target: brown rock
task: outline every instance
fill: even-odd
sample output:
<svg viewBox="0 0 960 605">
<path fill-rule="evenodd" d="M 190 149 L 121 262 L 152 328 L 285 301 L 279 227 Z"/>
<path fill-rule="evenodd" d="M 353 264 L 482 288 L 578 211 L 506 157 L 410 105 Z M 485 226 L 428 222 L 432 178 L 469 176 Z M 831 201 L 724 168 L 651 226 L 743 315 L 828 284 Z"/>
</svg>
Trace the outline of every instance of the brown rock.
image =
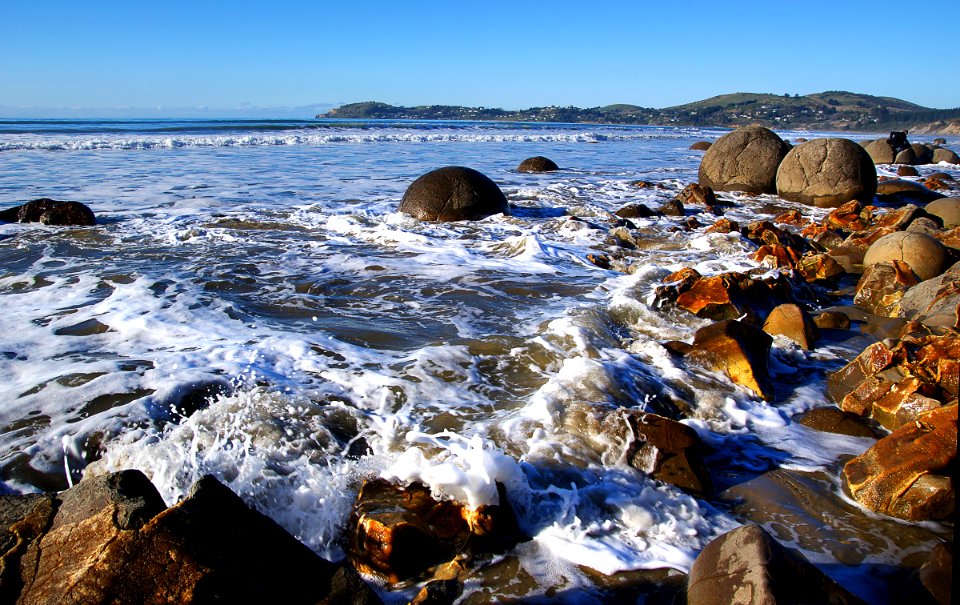
<svg viewBox="0 0 960 605">
<path fill-rule="evenodd" d="M 270 520 L 245 506 L 234 494 L 210 477 L 200 480 L 185 500 L 165 511 L 158 493 L 138 470 L 99 477 L 86 477 L 81 483 L 57 497 L 59 505 L 48 529 L 27 547 L 20 564 L 22 586 L 17 603 L 45 604 L 64 603 L 140 603 L 149 604 L 195 602 L 375 603 L 381 602 L 351 569 L 324 561 Z"/>
<path fill-rule="evenodd" d="M 951 544 L 941 542 L 935 546 L 929 557 L 919 570 L 919 577 L 922 584 L 934 599 L 938 605 L 952 605 L 952 579 L 954 571 L 953 564 L 952 548 Z"/>
<path fill-rule="evenodd" d="M 937 164 L 938 163 L 944 162 L 952 164 L 960 164 L 960 156 L 951 150 L 941 148 L 933 151 L 931 159 L 931 163 Z"/>
<path fill-rule="evenodd" d="M 942 198 L 928 203 L 924 209 L 927 213 L 941 219 L 944 229 L 952 229 L 960 226 L 960 198 L 954 197 L 949 198 Z"/>
<path fill-rule="evenodd" d="M 503 541 L 516 541 L 518 536 L 516 522 L 502 486 L 498 485 L 501 503 L 472 510 L 456 502 L 434 500 L 427 486 L 417 483 L 402 487 L 381 479 L 366 482 L 360 490 L 351 515 L 351 544 L 349 550 L 351 561 L 358 570 L 380 576 L 392 583 L 419 575 L 430 566 L 453 559 L 456 554 L 475 545 L 485 546 Z"/>
<path fill-rule="evenodd" d="M 843 470 L 844 487 L 859 503 L 876 512 L 914 521 L 933 519 L 944 519 L 953 514 L 954 494 L 948 474 L 955 463 L 957 448 L 957 404 L 935 409 L 924 414 L 914 422 L 906 424 L 878 442 L 863 454 L 847 463 Z"/>
<path fill-rule="evenodd" d="M 829 311 L 825 311 L 815 317 L 814 321 L 818 328 L 823 329 L 849 329 L 851 324 L 849 316 L 842 312 Z"/>
<path fill-rule="evenodd" d="M 857 414 L 843 411 L 833 406 L 826 406 L 812 409 L 796 416 L 794 420 L 800 424 L 814 430 L 852 436 L 878 438 L 880 433 L 870 425 L 870 421 Z"/>
<path fill-rule="evenodd" d="M 828 281 L 845 273 L 844 267 L 831 256 L 827 254 L 812 254 L 801 257 L 795 268 L 805 281 L 809 282 Z"/>
<path fill-rule="evenodd" d="M 521 162 L 517 169 L 520 172 L 534 173 L 555 171 L 559 170 L 559 166 L 551 160 L 543 156 L 535 156 L 526 159 Z"/>
<path fill-rule="evenodd" d="M 960 262 L 941 275 L 925 281 L 910 289 L 904 294 L 900 303 L 900 316 L 909 319 L 919 321 L 926 325 L 935 326 L 960 327 Z"/>
<path fill-rule="evenodd" d="M 677 216 L 681 217 L 684 216 L 684 205 L 677 199 L 673 199 L 661 205 L 658 211 L 661 214 L 667 216 Z"/>
<path fill-rule="evenodd" d="M 929 189 L 922 184 L 912 181 L 897 179 L 891 179 L 877 183 L 877 197 L 886 204 L 896 205 L 906 203 L 916 203 L 921 205 L 944 196 Z"/>
<path fill-rule="evenodd" d="M 39 222 L 46 225 L 71 226 L 92 226 L 96 224 L 95 216 L 91 209 L 82 203 L 69 201 L 57 201 L 47 198 L 42 198 L 25 203 L 21 206 L 9 209 L 0 213 L 0 221 L 25 223 L 32 222 Z"/>
<path fill-rule="evenodd" d="M 849 593 L 807 561 L 802 554 L 784 548 L 759 526 L 750 524 L 731 531 L 710 542 L 699 554 L 689 572 L 686 605 L 760 605 L 829 603 L 833 605 L 862 605 L 861 601 Z"/>
<path fill-rule="evenodd" d="M 702 459 L 704 448 L 696 432 L 685 425 L 665 417 L 636 410 L 619 410 L 603 419 L 604 432 L 627 444 L 625 457 L 628 464 L 658 480 L 675 485 L 689 491 L 700 493 L 712 491 L 712 483 Z"/>
<path fill-rule="evenodd" d="M 720 218 L 710 227 L 706 229 L 706 233 L 724 233 L 739 232 L 740 228 L 738 222 L 725 218 Z"/>
<path fill-rule="evenodd" d="M 904 229 L 912 222 L 916 219 L 924 216 L 925 212 L 912 204 L 908 204 L 904 206 L 896 209 L 891 209 L 876 218 L 872 226 L 873 228 L 877 229 L 889 227 L 895 230 L 900 230 Z"/>
<path fill-rule="evenodd" d="M 776 180 L 777 193 L 782 199 L 823 207 L 834 207 L 855 199 L 867 204 L 873 199 L 877 185 L 877 176 L 875 166 L 869 154 L 857 144 L 846 139 L 824 138 L 810 141 L 792 149 L 784 158 L 777 171 Z"/>
<path fill-rule="evenodd" d="M 911 147 L 901 150 L 895 157 L 894 163 L 899 164 L 913 165 L 921 163 L 918 159 L 917 155 L 914 149 Z"/>
<path fill-rule="evenodd" d="M 818 330 L 809 314 L 796 304 L 788 303 L 776 306 L 767 318 L 763 326 L 763 331 L 771 335 L 782 335 L 792 340 L 798 344 L 805 350 L 812 349 L 818 337 Z"/>
<path fill-rule="evenodd" d="M 789 210 L 777 216 L 773 219 L 773 223 L 778 224 L 783 224 L 797 226 L 803 224 L 804 220 L 802 215 L 799 210 Z"/>
<path fill-rule="evenodd" d="M 932 191 L 942 191 L 952 189 L 951 185 L 944 181 L 936 178 L 928 177 L 930 178 L 925 179 L 923 183 L 926 187 Z"/>
<path fill-rule="evenodd" d="M 742 232 L 744 236 L 759 245 L 781 245 L 793 248 L 797 251 L 802 251 L 804 244 L 802 239 L 785 230 L 779 228 L 769 221 L 755 221 L 748 224 Z"/>
<path fill-rule="evenodd" d="M 711 147 L 711 142 L 705 141 L 699 141 L 692 144 L 688 149 L 690 150 L 705 151 Z"/>
<path fill-rule="evenodd" d="M 794 268 L 799 264 L 801 254 L 794 249 L 786 246 L 778 245 L 763 245 L 753 254 L 752 259 L 757 262 L 773 268 Z"/>
<path fill-rule="evenodd" d="M 900 313 L 900 302 L 907 290 L 921 281 L 907 264 L 901 261 L 893 260 L 865 266 L 864 272 L 857 284 L 854 304 L 869 311 L 874 314 L 883 317 L 898 317 Z"/>
<path fill-rule="evenodd" d="M 788 150 L 788 145 L 778 136 L 768 129 L 757 126 L 741 127 L 721 137 L 706 151 L 700 165 L 698 179 L 700 184 L 711 187 L 716 191 L 741 191 L 758 194 L 763 193 L 774 193 L 777 168 Z"/>
<path fill-rule="evenodd" d="M 920 175 L 916 168 L 906 165 L 902 165 L 897 167 L 897 175 L 901 177 L 915 177 Z"/>
<path fill-rule="evenodd" d="M 409 605 L 451 605 L 459 598 L 463 591 L 464 585 L 459 579 L 454 578 L 443 580 L 433 580 L 426 583 L 414 598 L 410 601 Z"/>
<path fill-rule="evenodd" d="M 830 212 L 824 220 L 825 226 L 831 229 L 838 229 L 847 233 L 861 231 L 866 229 L 872 224 L 875 210 L 874 206 L 865 206 L 858 201 L 853 200 L 839 206 Z"/>
<path fill-rule="evenodd" d="M 677 199 L 683 204 L 698 204 L 712 206 L 717 205 L 717 199 L 712 188 L 695 183 L 690 183 L 678 194 Z"/>
<path fill-rule="evenodd" d="M 864 150 L 868 153 L 875 164 L 889 164 L 894 163 L 896 155 L 894 148 L 887 142 L 887 139 L 877 139 L 867 144 Z"/>
<path fill-rule="evenodd" d="M 918 143 L 914 143 L 909 146 L 913 151 L 917 161 L 915 162 L 918 164 L 927 164 L 931 163 L 933 156 L 933 152 L 931 148 L 925 145 Z"/>
<path fill-rule="evenodd" d="M 420 220 L 445 222 L 467 220 L 478 220 L 494 214 L 509 214 L 509 207 L 506 198 L 494 182 L 476 170 L 463 167 L 451 166 L 438 169 L 422 175 L 409 186 L 400 203 L 399 210 Z"/>
<path fill-rule="evenodd" d="M 772 399 L 774 393 L 768 372 L 768 360 L 770 347 L 772 343 L 771 337 L 761 330 L 744 323 L 730 319 L 726 319 L 700 329 L 695 333 L 693 348 L 687 358 L 702 363 L 707 369 L 722 371 L 734 382 L 751 390 L 763 399 Z"/>
</svg>

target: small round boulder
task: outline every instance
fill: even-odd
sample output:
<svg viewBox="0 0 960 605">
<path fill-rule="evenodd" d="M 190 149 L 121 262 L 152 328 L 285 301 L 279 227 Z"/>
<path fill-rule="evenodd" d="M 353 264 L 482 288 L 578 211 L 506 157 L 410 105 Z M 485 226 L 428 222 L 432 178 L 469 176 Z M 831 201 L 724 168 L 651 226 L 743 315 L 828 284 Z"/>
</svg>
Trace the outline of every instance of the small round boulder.
<svg viewBox="0 0 960 605">
<path fill-rule="evenodd" d="M 868 142 L 865 146 L 867 152 L 875 164 L 890 164 L 894 163 L 896 154 L 892 146 L 888 143 L 887 139 L 879 139 Z"/>
<path fill-rule="evenodd" d="M 781 138 L 769 129 L 758 126 L 749 126 L 737 129 L 719 138 L 704 154 L 698 171 L 698 180 L 702 185 L 711 187 L 716 191 L 739 191 L 756 194 L 776 193 L 776 178 L 777 168 L 790 148 Z"/>
<path fill-rule="evenodd" d="M 414 181 L 407 189 L 400 203 L 399 210 L 420 220 L 445 222 L 467 220 L 478 220 L 494 214 L 509 214 L 509 206 L 503 193 L 493 181 L 481 173 L 473 169 L 459 166 L 449 166 L 426 173 Z"/>
<path fill-rule="evenodd" d="M 952 150 L 943 148 L 938 148 L 933 151 L 931 163 L 937 164 L 943 162 L 951 164 L 960 164 L 960 156 Z"/>
<path fill-rule="evenodd" d="M 696 151 L 704 151 L 708 150 L 711 146 L 711 142 L 707 141 L 697 141 L 691 145 L 688 149 Z"/>
<path fill-rule="evenodd" d="M 865 254 L 863 261 L 864 269 L 875 264 L 894 260 L 901 261 L 907 264 L 921 280 L 927 280 L 937 276 L 943 271 L 946 255 L 945 247 L 937 240 L 925 234 L 913 232 L 899 231 L 882 237 L 872 244 Z"/>
<path fill-rule="evenodd" d="M 942 219 L 944 229 L 951 229 L 960 226 L 960 198 L 942 198 L 933 201 L 927 204 L 924 209 L 926 213 Z"/>
<path fill-rule="evenodd" d="M 535 156 L 526 159 L 521 162 L 517 169 L 520 172 L 536 173 L 543 172 L 547 172 L 559 170 L 559 166 L 551 160 L 543 156 Z"/>
<path fill-rule="evenodd" d="M 855 199 L 865 204 L 871 202 L 878 186 L 875 164 L 869 155 L 862 147 L 850 140 L 839 138 L 824 138 L 810 141 L 794 148 L 786 155 L 777 172 L 776 184 L 779 196 L 784 199 L 821 207 L 834 207 Z"/>
</svg>

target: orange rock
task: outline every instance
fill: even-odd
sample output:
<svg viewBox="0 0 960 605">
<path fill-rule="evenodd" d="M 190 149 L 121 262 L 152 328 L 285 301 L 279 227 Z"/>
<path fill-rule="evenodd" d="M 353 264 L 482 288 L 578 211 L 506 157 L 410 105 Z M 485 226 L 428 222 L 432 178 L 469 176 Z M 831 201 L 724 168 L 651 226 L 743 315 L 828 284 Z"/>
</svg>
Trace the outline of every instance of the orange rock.
<svg viewBox="0 0 960 605">
<path fill-rule="evenodd" d="M 957 447 L 957 405 L 950 405 L 927 412 L 911 423 L 906 424 L 878 442 L 863 454 L 846 463 L 842 472 L 844 487 L 859 503 L 874 511 L 912 521 L 946 518 L 954 513 L 954 493 L 948 474 L 956 459 Z"/>
<path fill-rule="evenodd" d="M 737 222 L 726 218 L 722 218 L 717 220 L 714 224 L 705 231 L 707 233 L 726 233 L 737 232 L 740 228 Z"/>
<path fill-rule="evenodd" d="M 818 336 L 817 328 L 809 314 L 796 304 L 787 303 L 780 305 L 773 310 L 763 325 L 763 331 L 772 335 L 782 335 L 796 342 L 805 350 L 812 349 Z"/>
<path fill-rule="evenodd" d="M 717 199 L 713 189 L 708 186 L 703 186 L 698 183 L 690 183 L 677 195 L 677 199 L 683 204 L 700 204 L 710 206 L 717 205 Z"/>
<path fill-rule="evenodd" d="M 768 372 L 768 357 L 772 340 L 770 336 L 761 330 L 742 322 L 727 319 L 697 330 L 694 337 L 693 348 L 687 358 L 699 362 L 707 368 L 724 372 L 733 382 L 749 389 L 764 399 L 771 399 L 774 393 Z"/>
<path fill-rule="evenodd" d="M 944 190 L 951 189 L 950 185 L 942 180 L 935 178 L 930 177 L 925 180 L 923 184 L 929 189 L 935 191 L 939 191 Z"/>
<path fill-rule="evenodd" d="M 882 317 L 898 317 L 900 313 L 900 302 L 907 290 L 921 281 L 907 264 L 901 261 L 894 260 L 887 262 L 879 263 L 866 267 L 857 285 L 857 289 L 854 299 L 854 304 Z"/>
<path fill-rule="evenodd" d="M 800 258 L 794 269 L 808 282 L 825 281 L 846 273 L 844 269 L 832 256 L 826 254 L 809 254 Z"/>
<path fill-rule="evenodd" d="M 798 264 L 801 255 L 793 248 L 786 246 L 775 244 L 773 245 L 762 245 L 752 257 L 754 261 L 765 264 L 774 268 L 793 268 Z"/>
<path fill-rule="evenodd" d="M 799 226 L 804 220 L 801 213 L 797 210 L 791 210 L 778 215 L 772 220 L 776 224 L 785 224 L 795 226 Z"/>
<path fill-rule="evenodd" d="M 839 229 L 848 232 L 862 231 L 868 228 L 872 222 L 875 208 L 872 206 L 864 206 L 856 200 L 852 200 L 838 207 L 829 213 L 822 223 L 827 229 Z"/>
</svg>

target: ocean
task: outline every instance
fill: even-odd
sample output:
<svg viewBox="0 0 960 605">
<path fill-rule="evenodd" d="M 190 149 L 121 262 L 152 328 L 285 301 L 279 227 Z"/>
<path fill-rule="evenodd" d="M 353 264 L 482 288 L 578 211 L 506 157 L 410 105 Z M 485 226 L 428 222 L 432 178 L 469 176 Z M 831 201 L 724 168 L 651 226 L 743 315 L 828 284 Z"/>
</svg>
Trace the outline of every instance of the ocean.
<svg viewBox="0 0 960 605">
<path fill-rule="evenodd" d="M 96 120 L 0 120 L 0 210 L 40 197 L 84 202 L 99 218 L 95 228 L 0 224 L 0 481 L 5 494 L 63 489 L 89 472 L 141 468 L 172 505 L 203 475 L 212 474 L 323 557 L 341 559 L 348 513 L 363 480 L 377 476 L 427 483 L 436 494 L 477 505 L 495 502 L 502 482 L 529 541 L 477 565 L 461 602 L 606 602 L 612 589 L 644 574 L 686 572 L 705 543 L 741 524 L 755 521 L 871 604 L 888 602 L 890 585 L 953 529 L 934 523 L 907 523 L 866 512 L 842 494 L 837 476 L 844 461 L 868 448 L 872 440 L 814 432 L 791 421 L 795 414 L 828 403 L 824 379 L 871 341 L 866 335 L 824 341 L 810 352 L 777 337 L 771 354 L 777 398 L 765 402 L 720 375 L 669 356 L 663 341 L 686 340 L 709 321 L 653 305 L 653 290 L 667 274 L 687 266 L 706 274 L 752 269 L 754 244 L 737 234 L 704 234 L 716 216 L 698 215 L 702 227 L 683 229 L 676 217 L 634 219 L 641 236 L 634 250 L 610 242 L 611 213 L 629 202 L 658 207 L 696 179 L 701 153 L 687 150 L 694 141 L 718 139 L 722 130 L 636 126 L 394 121 Z M 581 418 L 620 406 L 654 410 L 662 398 L 680 398 L 692 409 L 684 420 L 710 447 L 716 492 L 698 497 L 652 479 L 625 464 L 623 448 Z M 423 224 L 396 211 L 406 187 L 422 173 L 447 165 L 471 166 L 495 180 L 511 202 L 512 214 L 466 223 Z M 722 195 L 736 204 L 725 215 L 743 224 L 794 208 L 816 220 L 827 212 L 766 196 Z M 562 167 L 556 173 L 518 173 L 521 159 L 545 155 Z M 621 257 L 632 273 L 602 269 L 587 259 L 600 253 Z M 416 586 L 378 587 L 386 602 L 406 602 Z M 786 140 L 823 133 L 779 132 Z"/>
</svg>

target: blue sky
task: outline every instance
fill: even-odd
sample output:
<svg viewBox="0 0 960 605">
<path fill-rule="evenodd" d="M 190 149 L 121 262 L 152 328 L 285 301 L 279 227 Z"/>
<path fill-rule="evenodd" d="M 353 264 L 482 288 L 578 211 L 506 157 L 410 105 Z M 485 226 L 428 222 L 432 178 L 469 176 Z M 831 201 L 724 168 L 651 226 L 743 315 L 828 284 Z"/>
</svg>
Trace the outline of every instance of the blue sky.
<svg viewBox="0 0 960 605">
<path fill-rule="evenodd" d="M 960 106 L 960 65 L 954 59 L 960 2 L 941 2 L 919 6 L 887 1 L 729 2 L 613 2 L 603 1 L 425 2 L 191 1 L 3 0 L 0 8 L 0 115 L 69 113 L 73 108 L 146 109 L 156 113 L 183 114 L 199 106 L 211 111 L 264 107 L 306 108 L 369 100 L 408 105 L 439 103 L 514 108 L 556 104 L 589 107 L 619 102 L 661 108 L 729 92 L 809 93 L 838 89 L 895 97 L 940 109 Z"/>
</svg>

